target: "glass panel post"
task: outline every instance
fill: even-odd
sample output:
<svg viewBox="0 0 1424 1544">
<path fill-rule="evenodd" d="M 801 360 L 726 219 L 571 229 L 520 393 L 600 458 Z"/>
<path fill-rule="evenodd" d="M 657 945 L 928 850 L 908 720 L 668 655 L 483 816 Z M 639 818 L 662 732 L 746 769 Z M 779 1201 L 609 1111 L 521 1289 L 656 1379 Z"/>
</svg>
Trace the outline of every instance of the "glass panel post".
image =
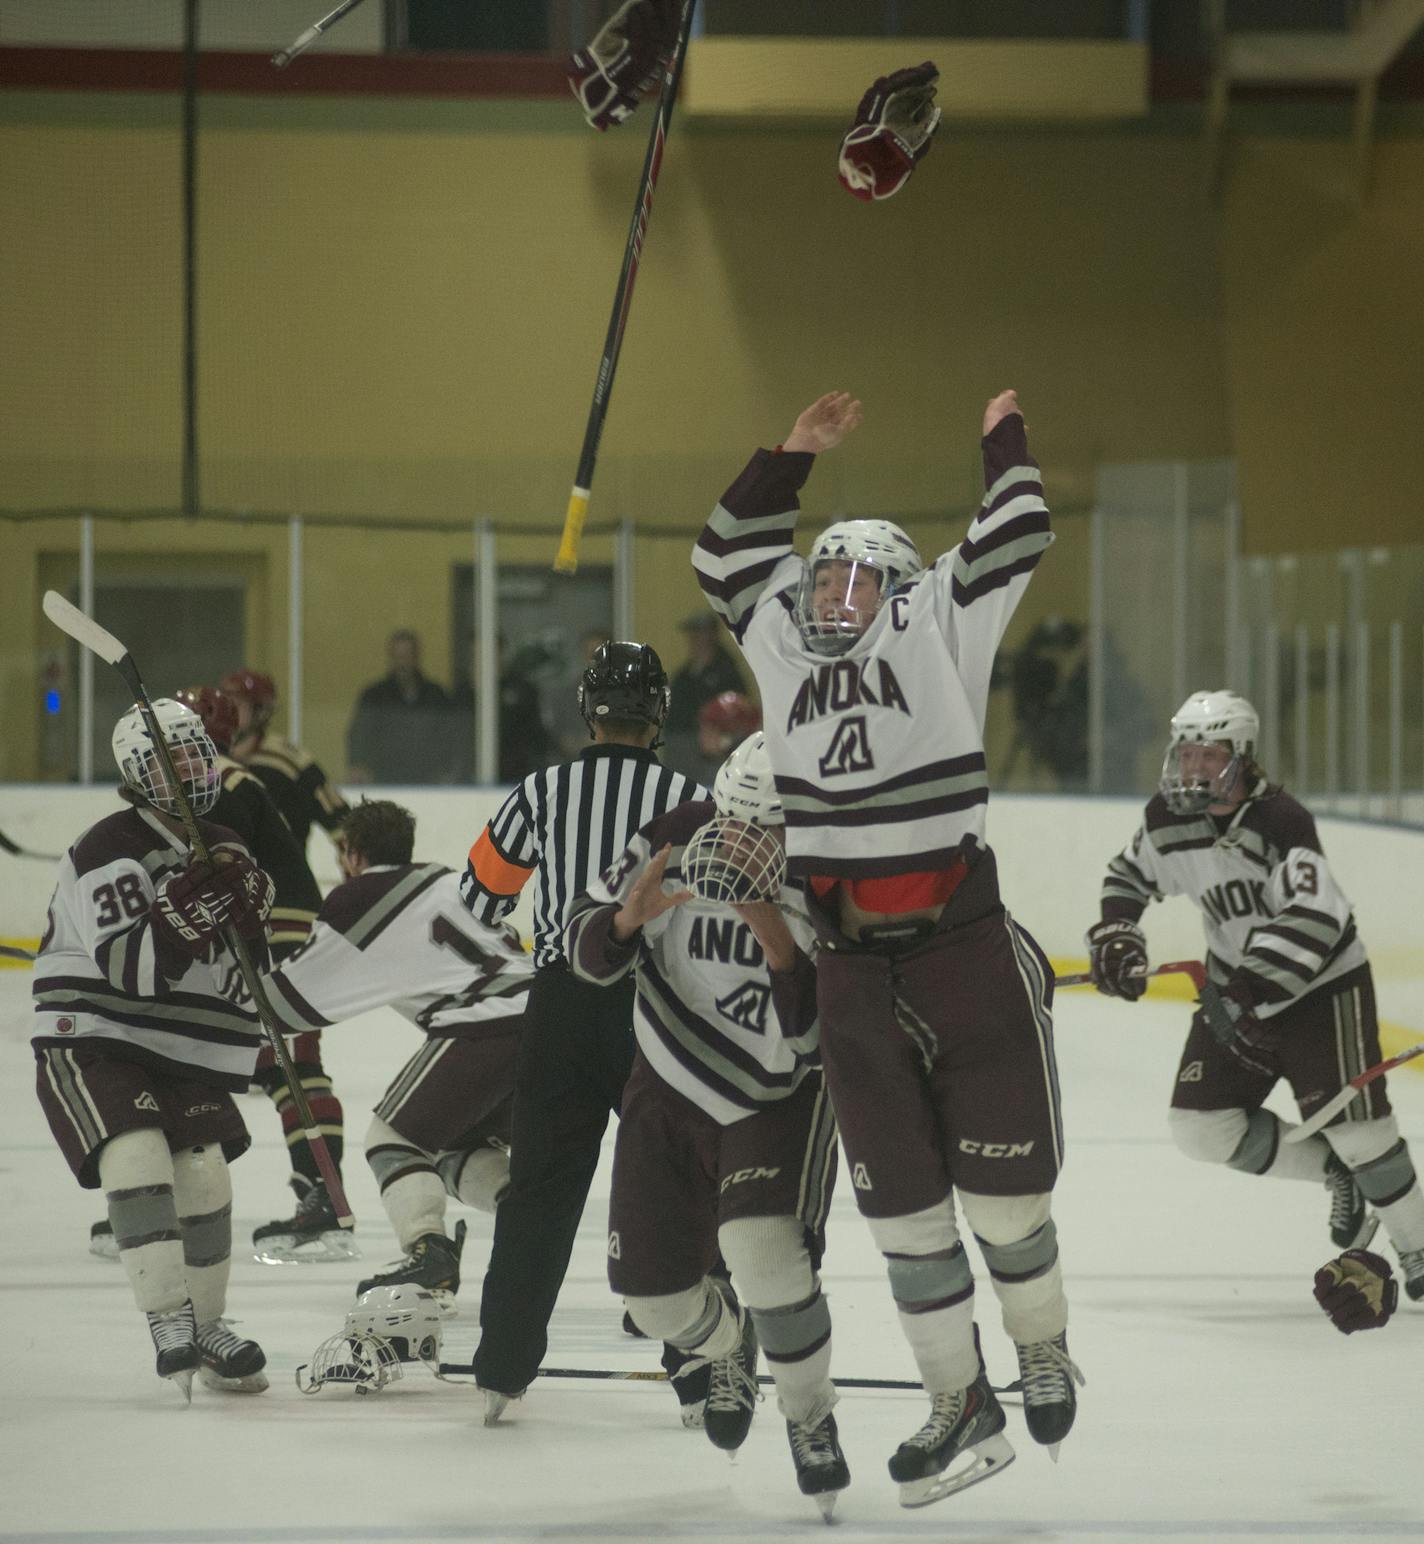
<svg viewBox="0 0 1424 1544">
<path fill-rule="evenodd" d="M 89 785 L 94 782 L 94 741 L 93 726 L 94 704 L 94 657 L 89 649 L 81 647 L 77 650 L 79 671 L 78 694 L 79 721 L 78 774 L 80 784 Z M 84 513 L 80 519 L 79 608 L 92 619 L 94 612 L 94 579 L 95 557 L 94 521 L 91 513 Z"/>
<path fill-rule="evenodd" d="M 1103 510 L 1095 508 L 1090 516 L 1089 634 L 1088 725 L 1088 785 L 1091 793 L 1103 792 L 1105 767 L 1104 734 L 1105 602 L 1104 579 L 1105 557 L 1105 518 Z"/>
<path fill-rule="evenodd" d="M 481 785 L 492 785 L 498 781 L 499 753 L 499 682 L 497 538 L 494 523 L 488 516 L 475 521 L 476 592 L 477 596 L 476 629 L 478 648 L 476 778 Z"/>
<path fill-rule="evenodd" d="M 1308 791 L 1310 773 L 1309 754 L 1309 631 L 1306 623 L 1297 623 L 1295 638 L 1295 751 L 1293 772 L 1297 796 L 1303 799 Z"/>
<path fill-rule="evenodd" d="M 288 738 L 294 744 L 301 745 L 303 741 L 302 709 L 303 705 L 303 585 L 304 525 L 301 517 L 290 520 L 288 532 L 288 675 L 287 712 Z"/>
</svg>

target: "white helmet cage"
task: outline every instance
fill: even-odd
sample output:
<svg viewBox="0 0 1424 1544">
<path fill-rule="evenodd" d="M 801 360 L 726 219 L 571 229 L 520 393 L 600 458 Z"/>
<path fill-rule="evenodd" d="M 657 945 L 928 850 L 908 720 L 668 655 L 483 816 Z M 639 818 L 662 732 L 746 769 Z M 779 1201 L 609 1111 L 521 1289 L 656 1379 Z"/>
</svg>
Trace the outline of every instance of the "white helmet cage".
<svg viewBox="0 0 1424 1544">
<path fill-rule="evenodd" d="M 401 1360 L 391 1342 L 377 1335 L 342 1332 L 323 1341 L 313 1352 L 310 1364 L 300 1364 L 296 1370 L 296 1385 L 304 1394 L 315 1394 L 329 1383 L 353 1385 L 359 1395 L 378 1392 L 402 1376 Z"/>
<path fill-rule="evenodd" d="M 682 883 L 696 898 L 726 905 L 777 900 L 786 879 L 786 863 L 782 827 L 762 826 L 741 818 L 718 816 L 697 830 L 682 851 L 681 868 Z"/>
<path fill-rule="evenodd" d="M 1259 733 L 1259 716 L 1251 703 L 1230 689 L 1194 692 L 1171 719 L 1169 742 L 1158 786 L 1169 809 L 1178 814 L 1195 814 L 1230 800 L 1253 760 Z M 1215 744 L 1229 746 L 1233 755 L 1224 769 L 1211 779 L 1183 775 L 1181 747 L 1196 744 Z"/>
<path fill-rule="evenodd" d="M 915 545 L 900 527 L 883 519 L 857 519 L 836 523 L 817 536 L 808 556 L 796 599 L 795 619 L 804 640 L 812 652 L 833 656 L 846 653 L 871 623 L 885 600 L 898 588 L 921 571 L 923 565 Z M 849 564 L 845 591 L 831 615 L 822 615 L 822 605 L 814 601 L 816 575 L 822 564 L 835 561 Z M 879 598 L 874 612 L 865 612 L 849 603 L 861 565 L 876 573 Z"/>
<path fill-rule="evenodd" d="M 216 765 L 218 753 L 197 712 L 171 698 L 157 698 L 151 705 L 193 813 L 201 817 L 212 809 L 221 791 L 221 779 Z M 169 781 L 139 706 L 133 706 L 118 721 L 112 735 L 112 751 L 124 785 L 155 808 L 174 817 L 180 814 L 179 800 Z"/>
</svg>

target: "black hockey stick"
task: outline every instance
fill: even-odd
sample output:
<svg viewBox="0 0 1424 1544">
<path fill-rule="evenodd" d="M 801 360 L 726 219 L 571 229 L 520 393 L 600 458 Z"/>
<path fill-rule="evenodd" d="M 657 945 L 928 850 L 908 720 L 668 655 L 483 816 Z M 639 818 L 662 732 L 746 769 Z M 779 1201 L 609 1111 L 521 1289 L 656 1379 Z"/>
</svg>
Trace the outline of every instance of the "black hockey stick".
<svg viewBox="0 0 1424 1544">
<path fill-rule="evenodd" d="M 0 957 L 8 958 L 31 963 L 37 958 L 34 953 L 21 947 L 0 943 Z"/>
<path fill-rule="evenodd" d="M 35 852 L 27 849 L 7 837 L 4 832 L 0 830 L 0 850 L 16 857 L 32 860 L 50 862 L 58 862 L 61 855 Z"/>
<path fill-rule="evenodd" d="M 1197 992 L 1201 992 L 1206 979 L 1205 969 L 1202 963 L 1197 961 L 1184 960 L 1166 963 L 1141 973 L 1139 979 L 1143 979 L 1178 973 L 1186 974 L 1190 977 Z M 1055 988 L 1073 987 L 1092 984 L 1093 980 L 1091 971 L 1054 977 Z"/>
<path fill-rule="evenodd" d="M 118 670 L 132 692 L 179 808 L 179 816 L 196 860 L 211 864 L 211 855 L 178 774 L 135 661 L 122 643 L 54 590 L 46 591 L 42 604 L 46 616 L 65 633 Z M 285 1078 L 307 1142 L 326 1187 L 340 1226 L 349 1229 L 355 1225 L 337 1169 L 314 1117 L 245 940 L 230 925 L 222 929 L 223 942 L 235 957 L 268 1041 Z"/>
<path fill-rule="evenodd" d="M 285 49 L 272 55 L 271 62 L 275 68 L 283 68 L 315 42 L 327 31 L 360 4 L 362 0 L 344 0 L 341 4 L 307 28 Z"/>
<path fill-rule="evenodd" d="M 606 338 L 597 376 L 575 479 L 570 496 L 562 536 L 553 567 L 557 573 L 574 574 L 578 565 L 580 540 L 589 501 L 601 435 L 615 375 L 677 92 L 683 71 L 696 0 L 684 0 L 675 46 L 667 65 L 651 131 Z"/>
</svg>

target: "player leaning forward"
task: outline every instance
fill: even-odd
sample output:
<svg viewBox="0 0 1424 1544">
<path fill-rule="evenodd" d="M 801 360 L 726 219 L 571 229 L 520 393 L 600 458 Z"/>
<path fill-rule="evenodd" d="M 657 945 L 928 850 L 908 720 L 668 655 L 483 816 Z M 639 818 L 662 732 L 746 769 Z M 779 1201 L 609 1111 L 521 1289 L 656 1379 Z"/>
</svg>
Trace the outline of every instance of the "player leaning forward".
<svg viewBox="0 0 1424 1544">
<path fill-rule="evenodd" d="M 1263 1104 L 1280 1077 L 1289 1079 L 1303 1117 L 1309 1117 L 1358 1073 L 1381 1060 L 1371 970 L 1350 904 L 1330 873 L 1310 812 L 1279 786 L 1270 784 L 1253 758 L 1260 726 L 1253 706 L 1232 691 L 1195 692 L 1174 715 L 1160 784 L 1132 841 L 1108 866 L 1101 893 L 1101 918 L 1087 932 L 1095 983 L 1104 994 L 1134 1000 L 1145 991 L 1146 944 L 1138 922 L 1148 903 L 1176 893 L 1189 896 L 1201 910 L 1208 946 L 1208 985 L 1184 1046 L 1171 1103 L 1171 1135 L 1185 1155 L 1254 1174 L 1326 1183 L 1331 1195 L 1331 1239 L 1340 1248 L 1363 1247 L 1375 1230 L 1365 1202 L 1375 1205 L 1399 1254 L 1409 1296 L 1424 1298 L 1424 1196 L 1388 1101 L 1383 1077 L 1372 1082 L 1326 1129 L 1300 1142 L 1283 1142 L 1283 1122 Z"/>
<path fill-rule="evenodd" d="M 930 1418 L 889 1461 L 905 1505 L 920 1505 L 989 1475 L 1014 1457 L 977 1348 L 971 1270 L 956 1224 L 953 1190 L 980 1245 L 1020 1360 L 1030 1434 L 1053 1449 L 1073 1425 L 1077 1372 L 1066 1350 L 1066 1312 L 1050 1198 L 1062 1156 L 1051 1020 L 1052 975 L 1039 948 L 1000 903 L 994 856 L 983 840 L 987 794 L 982 729 L 995 647 L 1052 533 L 1016 396 L 1006 391 L 989 402 L 982 425 L 986 496 L 965 540 L 926 570 L 906 534 L 884 520 L 844 520 L 819 535 L 805 563 L 791 549 L 800 489 L 817 453 L 835 447 L 860 421 L 860 403 L 833 392 L 803 411 L 784 447 L 757 453 L 714 511 L 698 542 L 693 561 L 711 603 L 732 625 L 754 669 L 764 703 L 766 738 L 785 814 L 789 873 L 807 879 L 823 947 L 817 969 L 822 1058 L 859 1206 L 887 1263 L 891 1289 L 932 1406 Z"/>
<path fill-rule="evenodd" d="M 35 971 L 37 1087 L 50 1128 L 82 1187 L 106 1192 L 110 1222 L 139 1308 L 146 1312 L 157 1354 L 157 1371 L 190 1393 L 194 1370 L 209 1387 L 248 1392 L 266 1388 L 261 1348 L 231 1333 L 223 1319 L 230 1263 L 232 1194 L 228 1166 L 251 1142 L 230 1092 L 248 1087 L 261 1043 L 258 1023 L 219 931 L 230 924 L 264 960 L 266 925 L 273 885 L 231 830 L 200 820 L 199 827 L 214 857 L 212 865 L 195 863 L 178 814 L 180 806 L 136 707 L 120 718 L 112 740 L 128 808 L 107 816 L 80 837 L 63 859 Z M 215 748 L 196 713 L 169 698 L 153 705 L 191 807 L 199 818 L 211 809 L 220 790 Z"/>
<path fill-rule="evenodd" d="M 623 1100 L 610 1199 L 609 1277 L 640 1329 L 713 1366 L 704 1427 L 713 1445 L 735 1451 L 747 1436 L 756 1399 L 755 1364 L 758 1339 L 771 1367 L 802 1493 L 815 1497 L 827 1519 L 849 1476 L 832 1414 L 831 1317 L 817 1275 L 835 1166 L 835 1125 L 816 1060 L 817 1022 L 811 929 L 798 887 L 785 885 L 781 810 L 760 732 L 736 749 L 717 774 L 713 801 L 686 802 L 641 828 L 619 859 L 572 907 L 564 938 L 571 969 L 581 979 L 610 984 L 633 970 L 637 983 L 634 1023 L 638 1049 Z M 713 1278 L 719 1248 L 746 1311 Z"/>
</svg>

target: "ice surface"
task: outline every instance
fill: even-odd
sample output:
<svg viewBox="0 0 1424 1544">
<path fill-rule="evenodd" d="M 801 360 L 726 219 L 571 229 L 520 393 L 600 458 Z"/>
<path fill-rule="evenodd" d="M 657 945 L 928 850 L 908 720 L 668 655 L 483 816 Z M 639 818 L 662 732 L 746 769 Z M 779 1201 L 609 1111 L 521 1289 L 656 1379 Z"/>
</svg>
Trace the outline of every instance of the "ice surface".
<svg viewBox="0 0 1424 1544">
<path fill-rule="evenodd" d="M 370 1106 L 419 1038 L 386 1010 L 327 1033 L 327 1062 L 346 1107 L 354 1151 L 346 1166 L 365 1261 L 337 1265 L 264 1268 L 237 1254 L 229 1311 L 266 1348 L 273 1388 L 250 1399 L 195 1390 L 191 1409 L 153 1375 L 150 1341 L 120 1268 L 86 1254 L 100 1199 L 77 1188 L 53 1145 L 34 1096 L 26 971 L 0 972 L 0 1191 L 5 1354 L 0 1412 L 0 1539 L 218 1541 L 813 1539 L 824 1528 L 811 1503 L 797 1494 L 782 1424 L 769 1397 L 736 1463 L 679 1425 L 674 1394 L 657 1384 L 541 1380 L 499 1428 L 482 1428 L 478 1395 L 415 1370 L 378 1398 L 332 1389 L 304 1398 L 292 1372 L 341 1321 L 358 1277 L 398 1253 L 359 1149 Z M 1055 1204 L 1072 1310 L 1070 1346 L 1087 1377 L 1077 1424 L 1055 1467 L 1009 1411 L 1018 1460 L 1003 1476 L 919 1513 L 900 1509 L 884 1462 L 926 1410 L 920 1393 L 846 1391 L 837 1413 L 853 1481 L 837 1508 L 836 1540 L 1063 1540 L 1424 1538 L 1424 1307 L 1406 1305 L 1383 1332 L 1341 1337 L 1311 1300 L 1311 1273 L 1330 1254 L 1323 1188 L 1249 1178 L 1179 1157 L 1166 1138 L 1165 1106 L 1188 1011 L 1180 1002 L 1111 1003 L 1082 991 L 1062 994 L 1056 1018 L 1069 1156 Z M 880 1265 L 843 1177 L 832 1214 L 824 1276 L 835 1322 L 835 1370 L 839 1375 L 913 1378 Z M 623 1337 L 603 1268 L 610 1136 L 552 1330 L 549 1366 L 652 1368 L 655 1349 Z M 263 1098 L 242 1101 L 256 1145 L 234 1169 L 236 1238 L 290 1206 L 276 1115 Z M 446 1332 L 446 1357 L 469 1360 L 490 1222 L 472 1214 L 462 1315 Z M 978 1300 L 991 1376 L 1002 1383 L 1017 1373 L 986 1278 Z M 1424 1162 L 1424 1077 L 1397 1074 L 1391 1085 L 1403 1128 Z"/>
</svg>

